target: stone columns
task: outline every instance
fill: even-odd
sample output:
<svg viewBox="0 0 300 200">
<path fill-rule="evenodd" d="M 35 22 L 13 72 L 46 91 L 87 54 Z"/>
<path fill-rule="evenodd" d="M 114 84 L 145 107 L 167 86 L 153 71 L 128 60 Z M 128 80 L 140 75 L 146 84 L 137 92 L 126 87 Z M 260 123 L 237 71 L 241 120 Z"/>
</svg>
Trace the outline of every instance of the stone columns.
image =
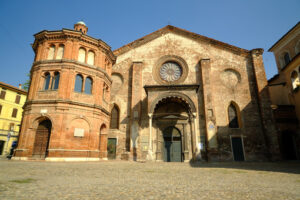
<svg viewBox="0 0 300 200">
<path fill-rule="evenodd" d="M 188 143 L 188 139 L 189 135 L 187 131 L 187 124 L 183 124 L 183 132 L 184 138 L 183 136 L 183 141 L 182 141 L 184 145 L 183 144 L 184 148 L 183 148 L 184 150 L 184 162 L 189 162 L 189 154 Z"/>
<path fill-rule="evenodd" d="M 152 144 L 152 120 L 153 114 L 151 113 L 148 114 L 149 118 L 149 142 L 148 153 L 147 158 L 148 160 L 152 160 L 153 159 Z"/>
</svg>

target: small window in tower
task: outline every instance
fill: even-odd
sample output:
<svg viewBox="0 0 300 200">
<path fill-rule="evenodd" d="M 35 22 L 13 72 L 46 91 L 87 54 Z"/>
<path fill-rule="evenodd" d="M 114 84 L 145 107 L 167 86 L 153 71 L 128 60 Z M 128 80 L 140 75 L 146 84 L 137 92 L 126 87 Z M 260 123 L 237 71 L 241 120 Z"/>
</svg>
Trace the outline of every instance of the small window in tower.
<svg viewBox="0 0 300 200">
<path fill-rule="evenodd" d="M 80 74 L 77 74 L 76 77 L 74 91 L 77 92 L 82 92 L 83 78 Z"/>
<path fill-rule="evenodd" d="M 92 79 L 89 77 L 87 77 L 85 81 L 85 86 L 84 93 L 88 94 L 92 94 Z"/>
<path fill-rule="evenodd" d="M 51 87 L 53 90 L 57 90 L 58 89 L 60 77 L 60 73 L 59 72 L 55 72 L 54 75 L 52 82 L 52 86 Z"/>
<path fill-rule="evenodd" d="M 12 112 L 12 116 L 10 117 L 16 118 L 17 117 L 17 113 L 18 111 L 15 107 Z"/>
<path fill-rule="evenodd" d="M 50 47 L 48 53 L 48 60 L 53 60 L 54 59 L 55 51 L 55 46 L 54 45 Z"/>
<path fill-rule="evenodd" d="M 78 61 L 84 63 L 85 62 L 85 58 L 86 52 L 84 48 L 80 48 L 79 50 L 78 57 Z"/>
<path fill-rule="evenodd" d="M 284 55 L 284 59 L 285 65 L 289 64 L 290 60 L 290 58 L 289 53 L 285 53 Z"/>
<path fill-rule="evenodd" d="M 94 60 L 95 56 L 94 52 L 90 51 L 88 53 L 88 57 L 87 64 L 94 65 Z"/>
<path fill-rule="evenodd" d="M 50 79 L 51 77 L 49 73 L 47 71 L 45 74 L 44 88 L 42 89 L 47 90 L 49 89 Z"/>
<path fill-rule="evenodd" d="M 63 58 L 64 50 L 64 46 L 62 45 L 60 45 L 57 51 L 56 59 L 62 59 Z"/>
</svg>

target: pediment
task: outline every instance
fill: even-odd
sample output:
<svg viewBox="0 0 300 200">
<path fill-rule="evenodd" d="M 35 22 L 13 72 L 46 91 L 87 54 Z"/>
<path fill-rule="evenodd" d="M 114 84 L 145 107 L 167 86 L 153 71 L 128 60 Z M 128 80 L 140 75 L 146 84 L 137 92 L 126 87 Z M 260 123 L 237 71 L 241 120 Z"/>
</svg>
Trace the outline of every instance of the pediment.
<svg viewBox="0 0 300 200">
<path fill-rule="evenodd" d="M 167 33 L 171 33 L 185 37 L 191 39 L 198 41 L 206 42 L 207 43 L 214 46 L 217 46 L 224 49 L 230 50 L 236 53 L 239 52 L 239 54 L 247 54 L 251 51 L 244 49 L 219 41 L 205 36 L 203 36 L 195 33 L 176 27 L 169 25 L 168 25 L 154 32 L 136 40 L 113 51 L 114 55 L 118 56 L 127 52 L 133 49 L 141 46 L 153 40 L 163 36 L 167 34 Z"/>
</svg>

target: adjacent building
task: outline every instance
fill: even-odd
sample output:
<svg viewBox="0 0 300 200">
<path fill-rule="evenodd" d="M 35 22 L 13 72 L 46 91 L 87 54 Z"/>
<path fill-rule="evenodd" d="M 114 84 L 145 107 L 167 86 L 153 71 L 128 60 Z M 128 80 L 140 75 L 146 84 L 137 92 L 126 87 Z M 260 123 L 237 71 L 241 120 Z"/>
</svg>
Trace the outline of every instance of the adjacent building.
<svg viewBox="0 0 300 200">
<path fill-rule="evenodd" d="M 276 124 L 279 130 L 279 137 L 281 153 L 284 159 L 300 159 L 300 126 L 299 128 L 300 120 L 300 22 L 299 22 L 276 42 L 268 51 L 273 52 L 276 60 L 278 74 L 269 80 L 268 86 L 276 120 Z"/>
<path fill-rule="evenodd" d="M 10 154 L 12 147 L 15 147 L 18 140 L 19 132 L 22 116 L 23 110 L 23 106 L 26 100 L 27 92 L 20 88 L 15 87 L 5 83 L 0 82 L 0 156 L 4 157 Z"/>
<path fill-rule="evenodd" d="M 31 83 L 27 101 L 24 107 L 24 114 L 19 143 L 15 153 L 15 159 L 78 160 L 118 159 L 175 162 L 186 162 L 192 160 L 237 161 L 279 159 L 279 149 L 276 130 L 271 108 L 262 56 L 263 49 L 247 50 L 172 26 L 167 26 L 113 51 L 104 41 L 87 36 L 88 27 L 82 22 L 77 22 L 73 30 L 65 29 L 54 31 L 45 31 L 35 34 L 33 49 L 36 55 L 31 71 Z"/>
</svg>

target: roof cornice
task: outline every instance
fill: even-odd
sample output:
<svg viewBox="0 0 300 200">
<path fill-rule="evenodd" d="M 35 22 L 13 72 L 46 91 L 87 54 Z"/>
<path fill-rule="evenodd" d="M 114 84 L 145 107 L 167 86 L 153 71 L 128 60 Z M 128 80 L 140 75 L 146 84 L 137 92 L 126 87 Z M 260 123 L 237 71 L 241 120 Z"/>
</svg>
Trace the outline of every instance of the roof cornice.
<svg viewBox="0 0 300 200">
<path fill-rule="evenodd" d="M 188 31 L 187 30 L 176 27 L 169 25 L 166 26 L 160 29 L 145 36 L 134 41 L 115 50 L 112 52 L 117 56 L 118 56 L 134 48 L 138 47 L 151 41 L 165 34 L 169 33 L 173 33 L 193 39 L 197 41 L 201 41 L 206 42 L 212 45 L 226 49 L 234 52 L 238 54 L 247 54 L 247 56 L 250 52 L 249 50 L 243 49 L 223 42 L 204 36 Z"/>
<path fill-rule="evenodd" d="M 296 31 L 297 31 L 298 27 L 300 30 L 300 21 L 294 26 L 286 33 L 274 44 L 272 46 L 268 51 L 271 52 L 273 52 L 285 39 L 291 35 Z"/>
<path fill-rule="evenodd" d="M 113 64 L 114 63 L 116 59 L 116 57 L 113 53 L 110 46 L 108 45 L 103 41 L 84 34 L 82 32 L 65 28 L 61 30 L 50 31 L 44 30 L 34 35 L 35 39 L 34 44 L 33 42 L 32 48 L 35 50 L 40 42 L 45 41 L 43 40 L 61 39 L 65 39 L 70 38 L 85 42 L 98 47 L 102 49 L 108 56 L 111 60 Z"/>
<path fill-rule="evenodd" d="M 23 95 L 27 95 L 27 91 L 26 91 L 22 89 L 20 89 L 14 86 L 1 82 L 0 81 L 0 86 L 3 88 L 11 90 L 15 92 L 23 94 Z"/>
</svg>

